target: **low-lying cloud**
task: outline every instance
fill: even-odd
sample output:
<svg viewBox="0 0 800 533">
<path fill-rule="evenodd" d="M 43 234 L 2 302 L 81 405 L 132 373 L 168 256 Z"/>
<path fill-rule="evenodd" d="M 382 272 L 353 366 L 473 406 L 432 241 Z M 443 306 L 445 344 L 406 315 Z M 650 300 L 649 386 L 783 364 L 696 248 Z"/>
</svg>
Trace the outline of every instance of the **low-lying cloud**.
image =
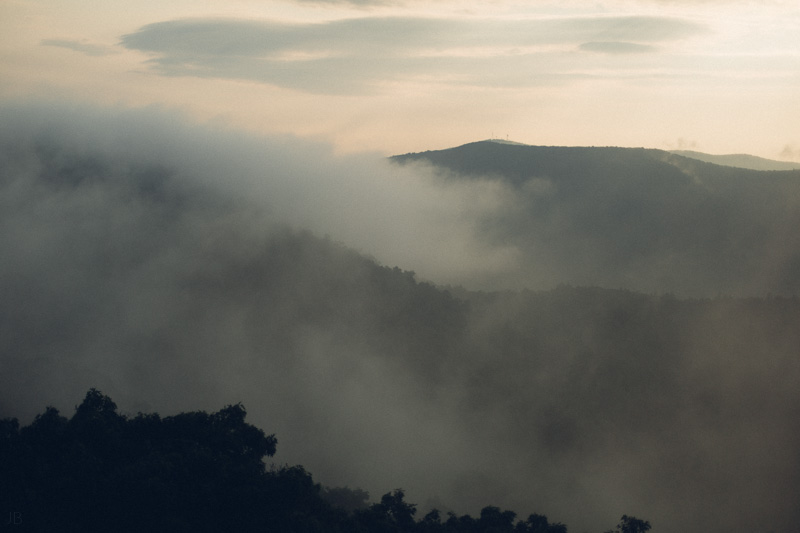
<svg viewBox="0 0 800 533">
<path fill-rule="evenodd" d="M 364 487 L 374 498 L 397 487 L 406 488 L 409 501 L 472 513 L 491 503 L 525 513 L 541 512 L 579 532 L 610 528 L 623 512 L 651 519 L 664 533 L 766 527 L 789 532 L 796 522 L 800 463 L 795 452 L 800 441 L 797 350 L 800 307 L 796 299 L 684 301 L 619 291 L 563 288 L 548 292 L 450 293 L 416 281 L 394 265 L 439 282 L 474 284 L 506 275 L 518 259 L 517 250 L 492 232 L 487 220 L 518 208 L 517 195 L 493 179 L 443 181 L 419 167 L 398 168 L 373 155 L 336 157 L 327 146 L 291 138 L 257 137 L 192 124 L 165 110 L 105 110 L 55 105 L 6 106 L 0 114 L 0 414 L 27 420 L 50 403 L 68 413 L 91 386 L 111 396 L 124 412 L 216 410 L 228 403 L 244 402 L 251 422 L 278 436 L 278 462 L 302 463 L 323 483 Z M 541 179 L 530 186 L 532 196 L 553 193 Z M 383 268 L 336 240 L 377 257 Z"/>
<path fill-rule="evenodd" d="M 154 108 L 138 111 L 100 111 L 84 108 L 65 109 L 56 105 L 26 109 L 8 108 L 4 110 L 5 137 L 18 146 L 18 152 L 34 152 L 50 141 L 71 158 L 86 158 L 89 172 L 100 172 L 93 165 L 121 165 L 121 184 L 133 178 L 124 174 L 133 168 L 155 180 L 162 174 L 199 195 L 217 196 L 213 205 L 250 213 L 256 225 L 285 224 L 327 235 L 374 256 L 381 262 L 414 270 L 424 278 L 446 283 L 467 283 L 488 273 L 513 267 L 514 249 L 482 241 L 480 234 L 481 218 L 508 207 L 512 192 L 498 182 L 460 183 L 443 182 L 423 169 L 401 169 L 378 154 L 335 156 L 330 146 L 289 137 L 257 137 L 231 132 L 215 132 L 201 125 L 190 126 L 181 116 Z"/>
<path fill-rule="evenodd" d="M 494 183 L 447 185 L 422 172 L 399 169 L 378 155 L 334 156 L 328 146 L 291 138 L 259 137 L 210 130 L 164 110 L 104 110 L 54 105 L 8 105 L 0 111 L 0 325 L 0 416 L 30 417 L 48 403 L 66 409 L 90 387 L 99 387 L 129 411 L 215 409 L 226 403 L 245 402 L 259 425 L 282 436 L 284 460 L 318 466 L 315 470 L 329 481 L 387 488 L 438 484 L 432 464 L 404 471 L 400 464 L 383 465 L 396 447 L 423 456 L 432 439 L 455 455 L 449 470 L 460 468 L 458 431 L 446 429 L 448 404 L 426 405 L 424 384 L 408 371 L 404 359 L 377 358 L 375 345 L 387 344 L 379 326 L 360 326 L 359 321 L 370 320 L 368 283 L 376 266 L 335 242 L 341 240 L 388 265 L 417 270 L 418 276 L 457 284 L 513 268 L 514 250 L 480 240 L 480 217 L 508 204 L 507 191 Z M 353 339 L 348 327 L 324 325 L 333 304 L 341 321 L 363 332 Z M 391 314 L 398 300 L 377 311 Z M 385 338 L 403 338 L 401 329 Z M 327 434 L 328 444 L 314 442 Z"/>
<path fill-rule="evenodd" d="M 587 42 L 581 44 L 579 48 L 584 51 L 613 54 L 627 54 L 650 53 L 654 52 L 658 49 L 650 45 L 646 45 L 637 43 L 623 42 Z"/>
<path fill-rule="evenodd" d="M 41 42 L 42 45 L 64 48 L 90 56 L 97 57 L 117 53 L 119 52 L 109 47 L 78 40 L 64 39 L 46 39 Z"/>
</svg>

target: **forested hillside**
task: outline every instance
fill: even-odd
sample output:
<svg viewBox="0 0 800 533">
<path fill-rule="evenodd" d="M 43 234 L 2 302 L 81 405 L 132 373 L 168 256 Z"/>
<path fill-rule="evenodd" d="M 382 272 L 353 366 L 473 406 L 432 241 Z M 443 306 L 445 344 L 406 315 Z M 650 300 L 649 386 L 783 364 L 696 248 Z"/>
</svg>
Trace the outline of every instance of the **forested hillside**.
<svg viewBox="0 0 800 533">
<path fill-rule="evenodd" d="M 800 163 L 795 163 L 787 161 L 780 161 L 743 154 L 713 155 L 689 150 L 672 150 L 671 153 L 715 164 L 757 170 L 793 170 L 800 169 Z"/>
<path fill-rule="evenodd" d="M 340 229 L 347 210 L 295 202 L 292 171 L 278 149 L 259 149 L 257 158 L 236 137 L 148 127 L 149 122 L 109 122 L 98 130 L 37 115 L 38 121 L 0 121 L 0 418 L 15 417 L 20 423 L 4 425 L 4 447 L 21 438 L 32 468 L 46 460 L 35 452 L 37 427 L 57 432 L 79 426 L 81 408 L 69 420 L 46 406 L 70 415 L 76 400 L 95 387 L 120 405 L 108 419 L 137 431 L 152 430 L 153 461 L 164 452 L 178 421 L 209 422 L 245 412 L 236 409 L 186 417 L 180 413 L 214 412 L 223 405 L 246 405 L 249 422 L 277 436 L 276 465 L 303 465 L 304 471 L 277 469 L 304 486 L 353 487 L 390 498 L 372 510 L 385 514 L 401 489 L 423 519 L 435 507 L 444 523 L 450 516 L 503 516 L 501 509 L 540 513 L 578 533 L 605 530 L 625 514 L 648 518 L 663 533 L 747 530 L 793 532 L 800 521 L 795 497 L 800 491 L 800 300 L 791 294 L 689 296 L 588 284 L 596 266 L 608 286 L 633 275 L 634 255 L 616 252 L 662 246 L 646 224 L 663 222 L 676 248 L 671 260 L 718 268 L 710 271 L 661 269 L 662 275 L 717 289 L 756 268 L 755 262 L 731 268 L 719 258 L 744 253 L 741 241 L 757 246 L 788 235 L 794 217 L 793 174 L 758 175 L 770 182 L 761 193 L 749 174 L 715 176 L 720 168 L 671 156 L 658 163 L 645 151 L 622 152 L 603 166 L 600 151 L 576 152 L 599 169 L 594 181 L 575 173 L 538 182 L 521 176 L 512 184 L 525 202 L 541 196 L 542 210 L 509 209 L 509 219 L 483 222 L 482 243 L 513 241 L 524 250 L 527 228 L 510 222 L 545 217 L 564 222 L 529 231 L 537 239 L 550 234 L 552 248 L 538 248 L 519 264 L 551 265 L 552 285 L 501 291 L 442 284 L 418 276 L 403 264 L 384 264 L 333 235 L 326 237 L 283 218 L 286 203 Z M 351 201 L 362 210 L 358 231 L 383 230 L 388 203 L 368 209 L 371 197 Z M 82 452 L 88 444 L 78 438 L 63 451 L 84 467 L 114 447 Z M 792 284 L 793 237 L 788 238 L 772 273 Z M 445 225 L 455 237 L 424 249 L 436 259 L 449 260 L 448 246 L 464 244 L 460 226 Z M 403 219 L 429 247 L 428 225 L 436 216 Z M 688 202 L 682 218 L 704 217 L 708 224 L 680 227 L 669 210 Z M 147 461 L 109 473 L 114 484 L 132 468 L 143 474 L 162 467 Z M 658 195 L 649 181 L 623 169 L 656 169 Z M 164 468 L 180 468 L 185 443 L 177 445 Z M 75 481 L 55 468 L 49 497 L 57 497 L 60 480 Z M 373 177 L 392 192 L 402 186 L 389 174 Z M 560 253 L 584 259 L 558 271 Z M 448 199 L 448 177 L 440 177 L 438 199 Z M 313 163 L 344 180 L 331 161 Z M 554 156 L 549 173 L 567 161 Z M 414 242 L 398 239 L 394 245 L 412 248 Z M 435 215 L 450 216 L 453 205 Z"/>
<path fill-rule="evenodd" d="M 302 466 L 265 466 L 264 459 L 275 455 L 277 439 L 245 421 L 246 411 L 242 404 L 230 405 L 210 415 L 202 411 L 188 412 L 162 418 L 156 413 L 138 413 L 134 418 L 119 413 L 113 400 L 92 388 L 69 419 L 50 406 L 29 425 L 21 428 L 17 419 L 0 420 L 0 506 L 11 510 L 3 526 L 30 532 L 139 531 L 168 532 L 262 531 L 336 533 L 354 532 L 419 533 L 566 533 L 567 527 L 535 513 L 518 520 L 515 513 L 490 506 L 483 507 L 478 518 L 450 513 L 444 518 L 435 508 L 421 518 L 400 488 L 383 495 L 378 503 L 368 504 L 368 493 L 343 487 L 321 487 Z M 648 523 L 624 515 L 620 527 L 624 533 L 643 533 Z"/>
<path fill-rule="evenodd" d="M 517 286 L 549 287 L 560 282 L 702 297 L 719 295 L 763 296 L 769 293 L 792 295 L 800 293 L 800 241 L 793 229 L 800 224 L 800 171 L 759 171 L 715 165 L 659 150 L 605 147 L 550 147 L 513 145 L 484 141 L 450 149 L 397 156 L 391 159 L 400 164 L 421 163 L 435 166 L 448 180 L 495 181 L 512 185 L 516 201 L 483 222 L 484 231 L 493 238 L 516 247 L 520 252 L 514 279 Z"/>
</svg>

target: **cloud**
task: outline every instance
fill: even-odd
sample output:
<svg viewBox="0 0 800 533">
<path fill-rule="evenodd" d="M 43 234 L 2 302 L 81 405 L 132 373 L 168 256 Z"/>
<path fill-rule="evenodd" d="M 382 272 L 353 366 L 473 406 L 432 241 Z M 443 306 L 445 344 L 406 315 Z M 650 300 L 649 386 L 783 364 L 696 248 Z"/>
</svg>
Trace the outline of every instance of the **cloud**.
<svg viewBox="0 0 800 533">
<path fill-rule="evenodd" d="M 402 6 L 410 3 L 406 0 L 293 0 L 300 4 L 323 5 L 333 5 L 337 4 L 342 5 L 348 5 L 360 8 L 379 7 L 391 5 L 398 5 Z"/>
<path fill-rule="evenodd" d="M 521 70 L 546 75 L 558 75 L 548 71 L 542 54 L 552 54 L 555 46 L 555 57 L 564 60 L 569 49 L 584 43 L 617 43 L 602 45 L 603 51 L 648 50 L 650 44 L 683 39 L 705 31 L 703 26 L 684 19 L 652 17 L 595 17 L 510 20 L 445 19 L 406 17 L 362 17 L 318 23 L 292 24 L 280 22 L 227 19 L 181 19 L 150 24 L 122 37 L 121 46 L 154 55 L 148 62 L 155 72 L 164 75 L 244 79 L 318 93 L 332 93 L 365 90 L 390 80 L 407 80 L 421 77 L 492 86 L 476 73 L 497 70 L 497 61 L 502 65 L 501 79 Z M 588 49 L 597 49 L 598 45 L 588 44 Z"/>
<path fill-rule="evenodd" d="M 786 144 L 779 154 L 782 159 L 795 160 L 800 161 L 800 147 L 796 147 L 793 143 L 788 143 L 790 144 Z"/>
<path fill-rule="evenodd" d="M 264 223 L 306 228 L 368 252 L 383 263 L 415 270 L 420 276 L 449 283 L 463 283 L 497 269 L 509 268 L 515 250 L 482 242 L 480 232 L 482 220 L 506 208 L 513 191 L 496 181 L 469 183 L 445 182 L 424 168 L 400 168 L 378 154 L 334 155 L 329 145 L 280 136 L 262 137 L 215 130 L 188 123 L 183 116 L 155 108 L 136 111 L 106 110 L 58 105 L 18 109 L 12 105 L 4 110 L 5 135 L 12 135 L 12 124 L 30 144 L 37 135 L 67 145 L 63 150 L 122 162 L 125 168 L 141 160 L 156 169 L 180 169 L 179 177 L 192 190 L 205 191 L 264 214 Z M 443 250 L 439 244 L 445 240 L 450 245 Z"/>
<path fill-rule="evenodd" d="M 696 140 L 683 137 L 679 137 L 674 144 L 670 143 L 670 147 L 674 146 L 680 150 L 691 150 L 699 148 L 700 144 Z"/>
<path fill-rule="evenodd" d="M 438 402 L 428 402 L 436 363 L 429 351 L 406 353 L 407 334 L 395 322 L 407 320 L 404 306 L 425 317 L 438 314 L 436 308 L 415 308 L 407 276 L 382 274 L 374 264 L 336 242 L 341 240 L 386 264 L 415 270 L 418 277 L 459 284 L 514 267 L 515 249 L 482 239 L 481 218 L 513 204 L 512 192 L 494 182 L 447 184 L 423 169 L 401 169 L 376 154 L 334 156 L 329 146 L 287 137 L 264 137 L 211 129 L 161 109 L 113 110 L 57 103 L 0 107 L 0 367 L 0 415 L 27 419 L 49 403 L 67 411 L 92 386 L 110 394 L 128 412 L 156 410 L 163 414 L 245 402 L 253 422 L 280 436 L 279 461 L 303 463 L 325 482 L 364 486 L 376 496 L 397 486 L 444 493 L 451 478 L 482 454 L 455 418 L 448 391 L 437 392 Z M 451 298 L 440 294 L 435 300 L 454 308 L 453 325 L 461 322 Z M 374 320 L 376 312 L 388 314 L 389 328 Z M 406 366 L 414 360 L 431 374 Z M 448 328 L 428 332 L 434 339 Z M 379 285 L 392 279 L 397 287 Z"/>
<path fill-rule="evenodd" d="M 87 43 L 83 41 L 58 39 L 46 39 L 41 41 L 42 45 L 47 46 L 60 47 L 82 53 L 86 55 L 95 57 L 113 54 L 117 52 L 111 48 L 106 46 Z"/>
<path fill-rule="evenodd" d="M 657 48 L 650 45 L 645 45 L 636 43 L 624 42 L 589 42 L 580 44 L 579 48 L 584 51 L 611 54 L 628 54 L 651 53 L 657 51 Z"/>
</svg>

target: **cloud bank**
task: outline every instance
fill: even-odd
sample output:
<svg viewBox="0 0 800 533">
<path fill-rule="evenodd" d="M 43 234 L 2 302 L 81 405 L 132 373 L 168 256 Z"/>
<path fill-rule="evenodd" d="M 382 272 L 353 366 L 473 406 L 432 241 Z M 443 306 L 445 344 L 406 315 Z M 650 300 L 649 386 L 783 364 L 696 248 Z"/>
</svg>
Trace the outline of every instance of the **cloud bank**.
<svg viewBox="0 0 800 533">
<path fill-rule="evenodd" d="M 657 50 L 654 46 L 625 42 L 588 42 L 580 44 L 580 49 L 586 51 L 613 54 L 648 53 L 654 52 Z"/>
<path fill-rule="evenodd" d="M 283 224 L 312 230 L 369 253 L 383 263 L 406 266 L 425 278 L 450 283 L 464 283 L 474 276 L 511 267 L 515 250 L 481 241 L 479 233 L 482 218 L 506 206 L 512 192 L 500 184 L 487 181 L 469 184 L 446 183 L 421 169 L 406 170 L 393 165 L 377 154 L 335 156 L 327 145 L 285 137 L 255 137 L 233 132 L 215 132 L 203 126 L 189 126 L 181 116 L 157 110 L 101 112 L 79 106 L 68 110 L 56 105 L 23 111 L 10 106 L 4 110 L 7 124 L 16 124 L 21 134 L 17 144 L 27 141 L 33 146 L 21 146 L 19 150 L 32 150 L 40 139 L 68 139 L 63 149 L 90 159 L 94 154 L 133 165 L 140 159 L 168 174 L 173 173 L 193 186 L 217 194 L 232 206 L 242 204 L 244 212 L 257 213 L 263 225 Z M 44 123 L 48 123 L 46 132 L 33 130 Z M 153 131 L 164 132 L 151 141 Z M 14 136 L 9 127 L 4 134 Z"/>
<path fill-rule="evenodd" d="M 245 402 L 257 423 L 283 435 L 283 461 L 305 463 L 329 481 L 392 489 L 393 485 L 441 487 L 431 463 L 405 470 L 400 464 L 410 451 L 422 457 L 432 441 L 454 455 L 438 468 L 459 469 L 465 442 L 443 424 L 450 404 L 426 405 L 424 383 L 408 371 L 402 350 L 395 359 L 375 357 L 377 353 L 393 354 L 402 342 L 404 317 L 405 287 L 416 287 L 409 276 L 389 273 L 399 287 L 374 287 L 378 294 L 394 290 L 398 297 L 370 312 L 371 286 L 387 276 L 381 268 L 335 242 L 340 239 L 387 264 L 415 268 L 420 275 L 457 282 L 507 268 L 514 251 L 481 242 L 474 227 L 480 216 L 505 204 L 504 190 L 489 183 L 477 187 L 445 185 L 424 174 L 401 171 L 377 155 L 335 157 L 327 146 L 288 138 L 263 138 L 210 130 L 162 110 L 113 111 L 55 105 L 8 105 L 0 111 L 0 292 L 1 416 L 32 417 L 44 402 L 68 411 L 71 399 L 96 385 L 130 410 L 213 410 L 226 403 Z M 402 449 L 395 464 L 384 464 L 391 449 Z M 320 239 L 301 232 L 310 228 Z M 314 441 L 326 434 L 327 445 Z"/>
<path fill-rule="evenodd" d="M 121 46 L 154 55 L 148 62 L 155 73 L 168 76 L 193 76 L 249 80 L 317 93 L 340 93 L 373 90 L 382 82 L 428 78 L 481 86 L 492 86 L 500 80 L 517 85 L 535 85 L 575 67 L 571 54 L 575 49 L 597 51 L 600 42 L 602 51 L 653 51 L 652 43 L 668 43 L 704 33 L 704 26 L 678 18 L 632 16 L 506 20 L 441 19 L 406 17 L 363 17 L 318 23 L 292 24 L 280 22 L 226 19 L 181 19 L 150 24 L 122 37 Z M 514 69 L 530 71 L 527 81 L 506 79 Z"/>
<path fill-rule="evenodd" d="M 115 53 L 115 51 L 106 46 L 98 45 L 77 40 L 61 39 L 45 39 L 40 43 L 45 46 L 51 46 L 63 48 L 75 51 L 89 56 L 96 57 L 103 56 Z"/>
</svg>

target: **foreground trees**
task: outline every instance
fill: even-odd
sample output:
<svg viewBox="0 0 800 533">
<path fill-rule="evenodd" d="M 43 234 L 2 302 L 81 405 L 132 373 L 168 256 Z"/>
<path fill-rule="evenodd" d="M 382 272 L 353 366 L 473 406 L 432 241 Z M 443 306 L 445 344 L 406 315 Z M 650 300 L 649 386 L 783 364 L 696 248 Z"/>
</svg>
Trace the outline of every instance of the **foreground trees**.
<svg viewBox="0 0 800 533">
<path fill-rule="evenodd" d="M 616 528 L 617 532 L 610 530 L 605 533 L 645 533 L 651 529 L 649 521 L 638 519 L 632 516 L 623 515 L 619 523 Z"/>
<path fill-rule="evenodd" d="M 18 430 L 16 421 L 4 421 L 2 429 L 2 481 L 3 507 L 22 514 L 23 524 L 32 529 L 43 531 L 141 531 L 143 527 L 153 530 L 217 531 L 244 518 L 255 526 L 275 519 L 274 513 L 262 511 L 256 514 L 249 511 L 266 493 L 279 491 L 268 484 L 262 459 L 275 453 L 277 439 L 244 422 L 246 411 L 241 405 L 228 406 L 216 413 L 192 412 L 162 419 L 156 413 L 128 418 L 117 413 L 115 402 L 92 388 L 69 421 L 50 406 L 28 426 Z M 283 482 L 281 475 L 272 477 Z"/>
<path fill-rule="evenodd" d="M 416 505 L 407 501 L 401 488 L 383 495 L 379 503 L 368 505 L 368 494 L 360 489 L 322 489 L 301 466 L 265 467 L 264 459 L 276 452 L 276 438 L 245 422 L 246 412 L 242 404 L 228 406 L 215 413 L 193 412 L 162 418 L 157 414 L 140 414 L 132 418 L 121 415 L 112 399 L 92 388 L 69 420 L 50 406 L 28 426 L 20 428 L 17 419 L 0 420 L 0 507 L 18 531 L 67 532 L 113 531 L 118 532 L 160 531 L 169 532 L 263 531 L 294 533 L 358 532 L 365 533 L 567 533 L 564 524 L 550 524 L 545 516 L 532 514 L 525 521 L 516 519 L 516 513 L 487 505 L 478 518 L 450 513 L 445 521 L 436 509 L 415 521 Z M 618 528 L 621 533 L 645 533 L 650 524 L 624 515 Z"/>
<path fill-rule="evenodd" d="M 634 516 L 622 515 L 622 517 L 617 525 L 617 531 L 620 533 L 645 533 L 650 530 L 650 523 L 646 520 L 640 520 Z M 605 533 L 617 533 L 610 529 Z"/>
</svg>

